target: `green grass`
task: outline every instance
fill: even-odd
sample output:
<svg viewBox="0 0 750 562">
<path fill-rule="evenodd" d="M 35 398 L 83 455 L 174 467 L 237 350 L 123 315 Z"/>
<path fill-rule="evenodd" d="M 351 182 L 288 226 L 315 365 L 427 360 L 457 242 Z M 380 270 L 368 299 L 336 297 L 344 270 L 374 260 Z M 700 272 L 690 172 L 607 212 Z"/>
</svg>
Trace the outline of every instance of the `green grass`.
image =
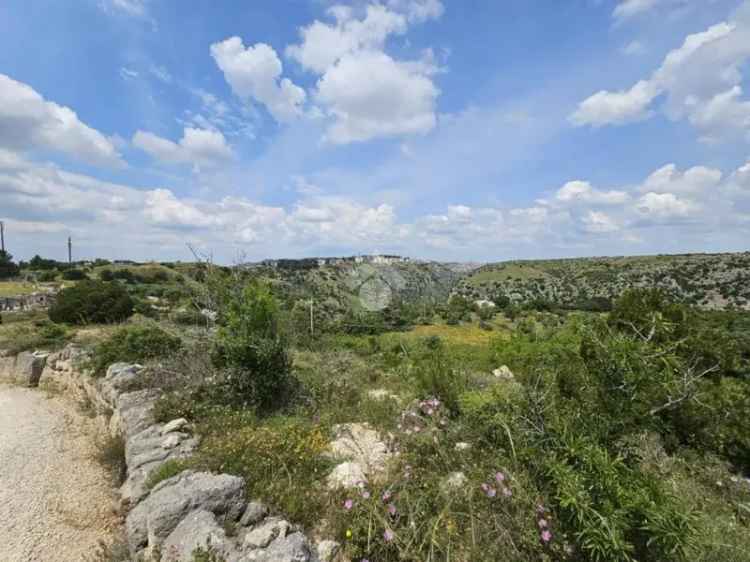
<svg viewBox="0 0 750 562">
<path fill-rule="evenodd" d="M 21 281 L 0 281 L 0 297 L 8 297 L 26 295 L 31 294 L 39 289 L 34 284 Z"/>
</svg>

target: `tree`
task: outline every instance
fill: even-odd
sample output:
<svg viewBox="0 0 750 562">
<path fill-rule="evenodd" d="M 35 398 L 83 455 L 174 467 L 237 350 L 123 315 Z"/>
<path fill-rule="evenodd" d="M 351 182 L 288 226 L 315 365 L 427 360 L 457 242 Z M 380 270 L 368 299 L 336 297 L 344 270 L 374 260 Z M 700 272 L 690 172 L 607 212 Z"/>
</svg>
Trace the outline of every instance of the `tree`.
<svg viewBox="0 0 750 562">
<path fill-rule="evenodd" d="M 17 276 L 19 272 L 19 268 L 13 261 L 13 256 L 6 251 L 0 249 L 0 279 L 6 279 Z"/>
</svg>

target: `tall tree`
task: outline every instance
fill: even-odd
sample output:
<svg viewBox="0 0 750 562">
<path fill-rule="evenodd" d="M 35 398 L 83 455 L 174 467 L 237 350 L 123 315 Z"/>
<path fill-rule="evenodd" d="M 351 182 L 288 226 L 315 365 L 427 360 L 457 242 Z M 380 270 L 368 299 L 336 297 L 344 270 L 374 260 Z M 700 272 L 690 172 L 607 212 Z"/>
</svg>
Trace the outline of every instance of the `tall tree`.
<svg viewBox="0 0 750 562">
<path fill-rule="evenodd" d="M 8 252 L 0 249 L 0 279 L 7 279 L 15 276 L 19 274 L 19 269 L 17 265 L 13 262 L 13 256 Z"/>
</svg>

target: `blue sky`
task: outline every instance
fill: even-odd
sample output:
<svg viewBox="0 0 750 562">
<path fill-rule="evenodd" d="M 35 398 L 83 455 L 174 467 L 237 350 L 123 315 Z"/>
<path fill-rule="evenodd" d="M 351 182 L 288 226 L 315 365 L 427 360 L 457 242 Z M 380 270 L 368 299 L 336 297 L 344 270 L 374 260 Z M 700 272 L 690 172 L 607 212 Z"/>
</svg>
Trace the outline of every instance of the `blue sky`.
<svg viewBox="0 0 750 562">
<path fill-rule="evenodd" d="M 477 260 L 673 252 L 746 250 L 750 234 L 750 102 L 746 96 L 750 42 L 750 0 L 593 0 L 539 1 L 372 0 L 194 1 L 158 0 L 9 0 L 0 5 L 0 219 L 6 223 L 8 247 L 18 257 L 65 255 L 65 238 L 73 236 L 78 255 L 147 259 L 189 259 L 188 242 L 224 261 L 285 256 L 390 252 L 432 259 Z"/>
</svg>

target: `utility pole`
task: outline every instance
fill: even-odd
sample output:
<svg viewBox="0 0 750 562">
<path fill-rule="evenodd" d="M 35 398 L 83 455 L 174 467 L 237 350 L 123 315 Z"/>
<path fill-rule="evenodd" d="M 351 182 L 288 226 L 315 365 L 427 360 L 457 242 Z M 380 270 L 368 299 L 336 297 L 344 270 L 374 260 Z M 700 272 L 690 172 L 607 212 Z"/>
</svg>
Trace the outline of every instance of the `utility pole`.
<svg viewBox="0 0 750 562">
<path fill-rule="evenodd" d="M 68 238 L 68 260 L 69 264 L 72 264 L 72 241 L 70 235 Z"/>
<path fill-rule="evenodd" d="M 314 302 L 312 298 L 310 300 L 310 331 L 311 337 L 314 337 L 314 319 L 313 304 Z"/>
<path fill-rule="evenodd" d="M 3 253 L 5 252 L 4 231 L 4 222 L 0 220 L 0 249 Z"/>
</svg>

